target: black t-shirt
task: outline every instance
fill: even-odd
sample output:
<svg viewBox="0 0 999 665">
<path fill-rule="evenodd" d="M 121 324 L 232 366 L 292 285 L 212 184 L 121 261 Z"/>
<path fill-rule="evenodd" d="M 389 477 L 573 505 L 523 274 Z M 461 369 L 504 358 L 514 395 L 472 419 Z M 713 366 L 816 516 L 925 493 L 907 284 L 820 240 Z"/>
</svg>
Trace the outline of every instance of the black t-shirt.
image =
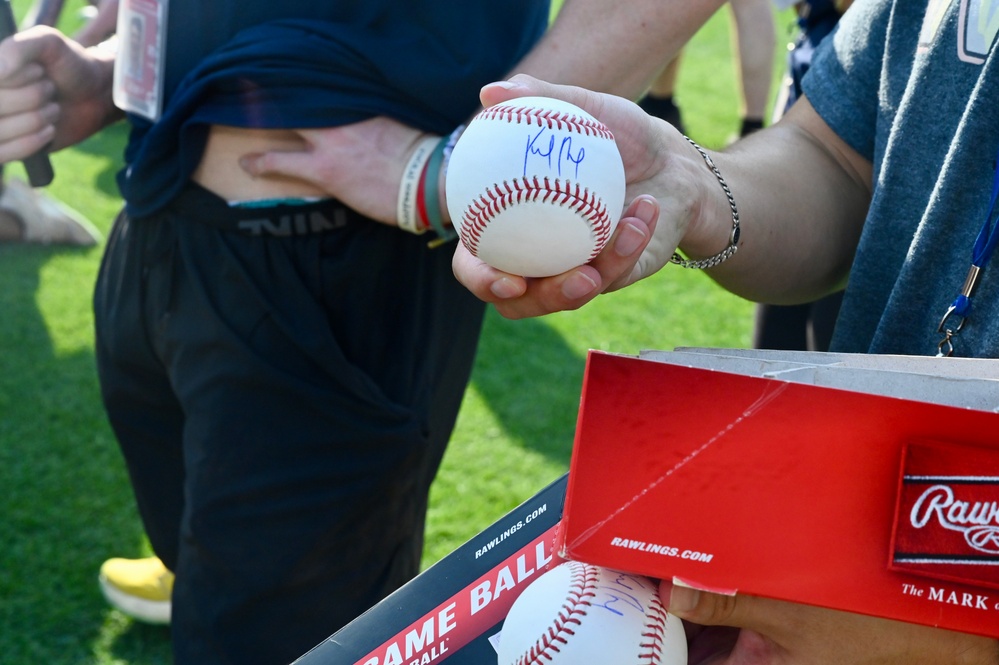
<svg viewBox="0 0 999 665">
<path fill-rule="evenodd" d="M 156 211 L 178 194 L 200 160 L 209 124 L 264 128 L 295 128 L 337 126 L 384 114 L 426 131 L 446 134 L 475 111 L 480 86 L 503 77 L 530 49 L 548 26 L 548 0 L 515 0 L 499 3 L 434 0 L 345 0 L 327 3 L 316 0 L 170 0 L 166 46 L 163 116 L 154 124 L 135 116 L 119 184 L 131 216 L 140 217 Z"/>
</svg>

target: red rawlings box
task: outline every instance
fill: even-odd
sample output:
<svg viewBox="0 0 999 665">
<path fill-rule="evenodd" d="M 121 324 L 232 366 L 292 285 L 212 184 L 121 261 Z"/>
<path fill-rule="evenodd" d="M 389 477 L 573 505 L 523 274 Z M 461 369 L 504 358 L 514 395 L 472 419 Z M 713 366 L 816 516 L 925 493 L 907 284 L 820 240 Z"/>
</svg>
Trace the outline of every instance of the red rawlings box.
<svg viewBox="0 0 999 665">
<path fill-rule="evenodd" d="M 645 353 L 639 357 L 590 352 L 557 551 L 563 557 L 725 593 L 745 593 L 999 637 L 999 361 L 706 350 Z"/>
</svg>

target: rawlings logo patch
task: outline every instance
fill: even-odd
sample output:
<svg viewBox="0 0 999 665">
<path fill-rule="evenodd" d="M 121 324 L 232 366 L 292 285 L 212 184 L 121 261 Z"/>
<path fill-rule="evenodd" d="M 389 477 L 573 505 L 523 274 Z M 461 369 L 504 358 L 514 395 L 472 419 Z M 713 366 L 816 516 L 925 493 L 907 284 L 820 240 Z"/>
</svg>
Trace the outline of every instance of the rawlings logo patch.
<svg viewBox="0 0 999 665">
<path fill-rule="evenodd" d="M 947 580 L 999 588 L 999 450 L 960 445 L 928 442 L 909 445 L 905 448 L 892 545 L 891 569 Z"/>
</svg>

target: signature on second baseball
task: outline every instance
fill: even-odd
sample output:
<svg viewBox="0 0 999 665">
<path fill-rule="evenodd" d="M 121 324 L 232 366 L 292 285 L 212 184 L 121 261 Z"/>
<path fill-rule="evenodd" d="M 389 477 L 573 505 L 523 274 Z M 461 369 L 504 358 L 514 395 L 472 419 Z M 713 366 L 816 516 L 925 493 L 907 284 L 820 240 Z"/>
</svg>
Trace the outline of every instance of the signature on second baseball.
<svg viewBox="0 0 999 665">
<path fill-rule="evenodd" d="M 591 606 L 602 607 L 619 616 L 623 616 L 625 611 L 636 610 L 644 614 L 646 609 L 636 592 L 637 589 L 648 589 L 647 583 L 640 578 L 624 574 L 620 574 L 612 583 L 599 586 L 597 595 L 591 602 Z"/>
<path fill-rule="evenodd" d="M 557 176 L 561 178 L 564 164 L 567 170 L 574 169 L 572 178 L 578 178 L 579 167 L 585 158 L 585 149 L 581 146 L 574 153 L 572 136 L 563 136 L 560 141 L 558 136 L 543 127 L 537 134 L 528 136 L 524 160 L 524 177 L 528 175 L 528 164 L 533 156 L 547 161 L 548 169 L 555 171 Z"/>
</svg>

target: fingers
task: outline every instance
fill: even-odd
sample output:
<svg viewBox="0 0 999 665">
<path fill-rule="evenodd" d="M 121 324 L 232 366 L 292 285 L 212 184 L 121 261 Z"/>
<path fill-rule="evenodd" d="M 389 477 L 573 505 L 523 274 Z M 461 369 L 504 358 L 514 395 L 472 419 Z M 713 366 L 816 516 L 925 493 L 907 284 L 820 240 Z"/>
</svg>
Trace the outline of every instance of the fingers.
<svg viewBox="0 0 999 665">
<path fill-rule="evenodd" d="M 39 58 L 57 43 L 47 30 L 32 30 L 4 40 L 0 44 L 0 163 L 5 163 L 26 157 L 50 145 L 56 134 L 56 124 L 60 120 L 61 106 L 54 101 L 57 93 L 56 85 L 48 76 Z"/>
<path fill-rule="evenodd" d="M 636 264 L 653 235 L 658 215 L 658 204 L 655 198 L 644 196 L 635 200 L 629 207 L 606 247 L 593 262 L 552 277 L 531 279 L 502 272 L 492 268 L 470 254 L 460 242 L 457 248 L 452 263 L 455 276 L 462 284 L 483 301 L 493 303 L 499 313 L 508 318 L 515 319 L 539 316 L 558 311 L 566 311 L 578 309 L 601 293 L 617 288 L 637 279 Z"/>
<path fill-rule="evenodd" d="M 592 266 L 582 266 L 558 275 L 546 278 L 530 279 L 496 270 L 470 254 L 459 241 L 453 260 L 453 270 L 458 280 L 480 299 L 493 304 L 501 315 L 510 319 L 518 319 L 541 316 L 557 311 L 575 310 L 601 293 L 601 276 Z"/>
<path fill-rule="evenodd" d="M 660 213 L 659 201 L 650 196 L 639 196 L 628 207 L 611 240 L 608 244 L 612 252 L 602 252 L 591 264 L 610 281 L 602 292 L 611 292 L 635 282 L 648 275 L 640 268 L 640 259 L 654 236 Z"/>
<path fill-rule="evenodd" d="M 484 302 L 492 302 L 512 300 L 520 297 L 526 292 L 527 282 L 525 278 L 500 271 L 489 266 L 470 253 L 466 248 L 463 243 L 458 241 L 452 261 L 453 271 L 458 281 Z"/>
<path fill-rule="evenodd" d="M 704 626 L 728 626 L 750 629 L 758 633 L 780 640 L 806 621 L 805 617 L 813 608 L 747 595 L 712 593 L 681 584 L 664 581 L 660 585 L 660 595 L 670 612 L 680 618 Z"/>
<path fill-rule="evenodd" d="M 670 612 L 680 618 L 704 626 L 726 625 L 731 626 L 742 626 L 736 622 L 739 597 L 734 594 L 730 595 L 704 592 L 691 587 L 664 580 L 660 582 L 660 596 Z"/>
<path fill-rule="evenodd" d="M 53 140 L 60 114 L 60 106 L 54 103 L 46 103 L 39 109 L 34 102 L 26 101 L 13 94 L 9 95 L 0 94 L 0 163 L 5 163 L 31 155 L 49 145 Z"/>
<path fill-rule="evenodd" d="M 240 157 L 239 162 L 241 168 L 253 177 L 270 176 L 286 176 L 316 184 L 320 182 L 319 171 L 315 167 L 313 153 L 309 151 L 290 152 L 284 151 L 275 151 L 260 153 L 249 153 Z"/>
<path fill-rule="evenodd" d="M 506 81 L 499 81 L 485 85 L 480 92 L 480 101 L 487 107 L 519 97 L 530 96 L 538 96 L 556 98 L 582 107 L 596 98 L 597 94 L 583 88 L 572 86 L 553 84 L 537 79 L 525 74 L 519 74 Z"/>
<path fill-rule="evenodd" d="M 37 63 L 28 63 L 23 66 L 8 72 L 7 75 L 0 77 L 0 89 L 6 90 L 14 90 L 26 87 L 44 80 L 45 72 L 43 67 Z M 48 83 L 49 88 L 54 90 L 54 86 L 50 83 Z M 52 93 L 48 93 L 50 97 Z"/>
<path fill-rule="evenodd" d="M 56 97 L 56 85 L 46 77 L 44 68 L 37 62 L 22 63 L 23 51 L 16 49 L 17 44 L 12 40 L 7 39 L 0 44 L 0 118 L 35 111 L 41 109 L 50 115 L 55 111 L 43 108 Z"/>
<path fill-rule="evenodd" d="M 52 104 L 56 94 L 55 86 L 51 81 L 44 79 L 32 81 L 20 86 L 13 86 L 10 81 L 4 81 L 0 88 L 0 117 L 40 110 L 48 104 Z"/>
<path fill-rule="evenodd" d="M 46 114 L 35 113 L 16 116 L 0 119 L 0 163 L 5 163 L 17 160 L 33 154 L 49 145 L 52 141 L 56 133 L 54 121 L 45 121 Z M 56 115 L 58 110 L 56 106 Z"/>
<path fill-rule="evenodd" d="M 60 56 L 60 47 L 70 40 L 59 32 L 46 26 L 34 26 L 0 42 L 0 81 L 3 81 L 3 87 L 8 87 L 7 80 L 18 81 L 17 77 L 25 77 L 22 81 L 39 79 L 44 70 L 42 62 L 54 60 Z"/>
</svg>

